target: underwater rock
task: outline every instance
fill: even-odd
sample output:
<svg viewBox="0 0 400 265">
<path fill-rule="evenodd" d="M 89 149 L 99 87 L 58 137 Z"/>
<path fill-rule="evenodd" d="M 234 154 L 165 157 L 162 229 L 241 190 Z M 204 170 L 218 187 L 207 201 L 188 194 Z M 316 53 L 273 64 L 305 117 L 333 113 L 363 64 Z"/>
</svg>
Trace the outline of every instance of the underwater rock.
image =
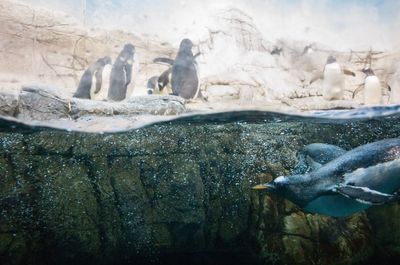
<svg viewBox="0 0 400 265">
<path fill-rule="evenodd" d="M 385 257 L 387 261 L 398 259 L 400 252 L 400 225 L 398 221 L 400 217 L 400 203 L 395 204 L 383 207 L 377 207 L 370 209 L 367 213 L 369 219 L 372 227 L 375 232 L 375 238 L 374 242 L 376 249 L 376 256 L 380 256 Z"/>
<path fill-rule="evenodd" d="M 394 234 L 389 236 L 390 231 L 378 225 L 397 221 L 397 210 L 381 209 L 379 214 L 358 214 L 346 219 L 337 219 L 304 213 L 296 206 L 276 196 L 252 191 L 252 186 L 289 173 L 297 162 L 296 152 L 311 141 L 335 144 L 347 149 L 369 142 L 398 135 L 399 128 L 390 119 L 385 122 L 369 121 L 360 124 L 341 125 L 306 123 L 230 124 L 162 125 L 116 134 L 92 134 L 46 130 L 27 132 L 0 132 L 0 257 L 4 264 L 109 264 L 154 261 L 156 265 L 169 261 L 174 264 L 185 256 L 189 265 L 200 257 L 218 264 L 238 264 L 242 261 L 251 264 L 307 264 L 311 261 L 318 264 L 354 264 L 366 261 L 375 254 L 379 244 L 390 246 L 394 253 L 399 244 Z"/>
</svg>

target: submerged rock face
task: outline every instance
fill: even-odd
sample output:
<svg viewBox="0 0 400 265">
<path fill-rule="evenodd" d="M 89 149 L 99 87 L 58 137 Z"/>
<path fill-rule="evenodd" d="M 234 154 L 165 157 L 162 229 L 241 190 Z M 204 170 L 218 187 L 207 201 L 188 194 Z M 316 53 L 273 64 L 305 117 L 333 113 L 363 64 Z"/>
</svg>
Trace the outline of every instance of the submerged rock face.
<svg viewBox="0 0 400 265">
<path fill-rule="evenodd" d="M 358 214 L 346 219 L 336 219 L 304 213 L 294 205 L 281 198 L 251 190 L 251 185 L 290 173 L 296 162 L 296 153 L 305 143 L 320 142 L 335 144 L 347 149 L 380 139 L 398 136 L 399 128 L 390 120 L 382 123 L 371 121 L 365 123 L 339 125 L 303 123 L 274 123 L 255 125 L 234 124 L 218 125 L 166 125 L 117 134 L 88 134 L 48 131 L 0 133 L 0 258 L 4 264 L 136 264 L 152 262 L 158 264 L 185 262 L 189 264 L 213 263 L 218 264 L 316 264 L 349 264 L 366 261 L 373 256 L 382 255 L 379 245 L 391 246 L 393 257 L 398 257 L 398 239 L 387 237 L 386 223 L 397 229 L 398 212 L 396 207 Z"/>
</svg>

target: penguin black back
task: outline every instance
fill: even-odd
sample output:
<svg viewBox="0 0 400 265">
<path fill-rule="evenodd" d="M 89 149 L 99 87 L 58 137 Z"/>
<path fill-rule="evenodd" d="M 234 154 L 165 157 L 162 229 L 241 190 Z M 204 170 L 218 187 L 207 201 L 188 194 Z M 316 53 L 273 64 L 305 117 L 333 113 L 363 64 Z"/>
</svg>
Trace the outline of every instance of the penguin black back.
<svg viewBox="0 0 400 265">
<path fill-rule="evenodd" d="M 171 82 L 173 94 L 182 97 L 186 99 L 191 99 L 195 97 L 198 93 L 199 86 L 199 82 L 197 72 L 197 66 L 195 61 L 195 57 L 192 52 L 193 43 L 188 39 L 184 39 L 181 43 L 178 53 L 174 61 L 172 69 L 172 73 Z"/>
<path fill-rule="evenodd" d="M 126 44 L 123 49 L 118 56 L 112 68 L 111 72 L 110 83 L 110 87 L 108 91 L 108 99 L 116 101 L 120 101 L 126 99 L 127 88 L 130 83 L 132 79 L 133 57 L 134 59 L 135 47 L 131 44 Z"/>
</svg>

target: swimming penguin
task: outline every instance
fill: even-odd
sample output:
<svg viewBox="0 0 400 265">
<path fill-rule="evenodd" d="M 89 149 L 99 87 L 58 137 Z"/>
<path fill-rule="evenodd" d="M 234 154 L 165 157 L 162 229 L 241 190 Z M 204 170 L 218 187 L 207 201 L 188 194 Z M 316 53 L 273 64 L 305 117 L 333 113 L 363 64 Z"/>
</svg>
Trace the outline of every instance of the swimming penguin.
<svg viewBox="0 0 400 265">
<path fill-rule="evenodd" d="M 131 81 L 132 77 L 132 68 L 134 55 L 135 51 L 135 47 L 131 44 L 126 44 L 123 49 L 118 56 L 112 68 L 111 72 L 110 83 L 110 87 L 108 91 L 108 99 L 115 101 L 121 101 L 125 99 L 127 92 L 127 88 Z"/>
<path fill-rule="evenodd" d="M 107 56 L 106 57 L 99 59 L 94 63 L 89 66 L 82 76 L 78 86 L 77 90 L 73 96 L 73 97 L 85 99 L 97 99 L 93 97 L 93 96 L 108 89 L 108 84 L 106 84 L 108 80 L 107 76 L 107 72 L 111 63 L 111 58 Z"/>
<path fill-rule="evenodd" d="M 304 174 L 286 176 L 281 176 L 268 183 L 260 185 L 254 187 L 254 189 L 265 189 L 282 196 L 293 202 L 301 207 L 306 211 L 336 217 L 345 217 L 366 209 L 373 205 L 380 205 L 398 201 L 400 197 L 396 192 L 400 187 L 400 138 L 387 139 L 364 145 L 347 152 L 328 162 L 317 170 Z"/>
<path fill-rule="evenodd" d="M 193 99 L 197 97 L 199 93 L 199 81 L 197 65 L 196 58 L 200 53 L 193 55 L 192 50 L 193 44 L 191 40 L 187 39 L 182 39 L 179 50 L 175 60 L 173 60 L 166 58 L 156 58 L 154 62 L 172 63 L 171 83 L 173 95 L 179 96 L 186 99 Z"/>
<path fill-rule="evenodd" d="M 314 143 L 306 146 L 300 151 L 297 154 L 298 162 L 294 169 L 292 173 L 295 174 L 304 174 L 318 169 L 328 162 L 342 155 L 348 151 L 334 145 L 319 143 Z"/>
<path fill-rule="evenodd" d="M 381 104 L 382 96 L 382 90 L 379 78 L 376 76 L 371 68 L 367 68 L 362 70 L 362 72 L 366 74 L 365 82 L 364 87 L 364 105 L 370 106 L 377 105 Z"/>
</svg>

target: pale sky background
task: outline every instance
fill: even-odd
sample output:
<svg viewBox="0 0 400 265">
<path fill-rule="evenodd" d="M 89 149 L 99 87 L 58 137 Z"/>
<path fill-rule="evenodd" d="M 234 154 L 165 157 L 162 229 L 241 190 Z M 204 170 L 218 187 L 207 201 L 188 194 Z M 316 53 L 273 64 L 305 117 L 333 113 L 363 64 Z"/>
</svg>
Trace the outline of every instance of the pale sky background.
<svg viewBox="0 0 400 265">
<path fill-rule="evenodd" d="M 146 34 L 174 44 L 184 37 L 188 37 L 201 39 L 204 28 L 209 26 L 209 17 L 214 11 L 230 7 L 237 7 L 250 15 L 266 39 L 271 41 L 282 38 L 300 39 L 305 29 L 310 28 L 313 33 L 307 37 L 312 38 L 317 42 L 324 42 L 340 49 L 366 49 L 370 47 L 382 50 L 393 49 L 399 45 L 400 19 L 398 13 L 400 9 L 400 1 L 396 0 L 87 0 L 87 25 L 93 27 L 121 29 L 140 34 Z M 82 22 L 82 9 L 84 0 L 21 0 L 36 6 L 43 6 L 49 9 L 66 12 Z"/>
</svg>

